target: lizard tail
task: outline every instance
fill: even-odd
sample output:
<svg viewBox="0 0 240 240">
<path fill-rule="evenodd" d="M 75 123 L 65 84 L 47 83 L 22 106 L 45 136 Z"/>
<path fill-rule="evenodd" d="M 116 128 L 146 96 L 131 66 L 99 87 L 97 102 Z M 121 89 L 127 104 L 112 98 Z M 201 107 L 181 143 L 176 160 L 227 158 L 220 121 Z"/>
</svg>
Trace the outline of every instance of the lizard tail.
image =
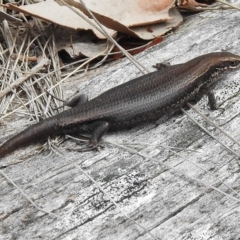
<svg viewBox="0 0 240 240">
<path fill-rule="evenodd" d="M 10 153 L 20 148 L 37 142 L 55 134 L 57 128 L 54 127 L 54 122 L 53 120 L 52 122 L 50 118 L 45 120 L 44 120 L 37 123 L 27 128 L 21 132 L 11 138 L 4 143 L 0 146 L 0 158 L 1 158 Z"/>
</svg>

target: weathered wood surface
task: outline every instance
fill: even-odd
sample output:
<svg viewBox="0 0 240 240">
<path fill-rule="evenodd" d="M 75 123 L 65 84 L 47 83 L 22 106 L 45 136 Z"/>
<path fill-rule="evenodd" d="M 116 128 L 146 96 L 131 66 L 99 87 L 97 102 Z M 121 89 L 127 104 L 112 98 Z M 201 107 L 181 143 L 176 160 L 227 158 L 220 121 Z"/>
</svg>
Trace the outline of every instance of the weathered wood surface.
<svg viewBox="0 0 240 240">
<path fill-rule="evenodd" d="M 18 151 L 0 161 L 3 172 L 7 175 L 40 207 L 63 218 L 58 219 L 39 211 L 28 202 L 16 188 L 0 175 L 0 239 L 78 239 L 83 240 L 112 239 L 145 240 L 154 238 L 135 223 L 126 218 L 125 214 L 149 231 L 156 239 L 171 240 L 176 239 L 213 240 L 240 239 L 240 203 L 192 179 L 197 178 L 207 185 L 211 185 L 239 199 L 240 197 L 219 181 L 221 180 L 240 194 L 240 182 L 239 159 L 202 131 L 183 114 L 174 116 L 158 126 L 149 124 L 126 131 L 105 135 L 103 144 L 105 148 L 98 152 L 79 153 L 66 151 L 64 147 L 71 145 L 70 141 L 61 145 L 58 149 L 66 155 L 63 156 L 53 153 L 49 156 L 46 152 L 39 154 L 33 154 L 36 145 Z M 224 50 L 239 54 L 240 30 L 240 11 L 216 11 L 201 13 L 188 18 L 181 27 L 168 36 L 164 42 L 148 50 L 136 58 L 149 69 L 157 62 L 168 61 L 172 64 L 183 62 L 205 53 Z M 221 105 L 226 111 L 210 111 L 205 96 L 196 106 L 240 142 L 240 127 L 239 122 L 240 100 L 239 96 L 240 86 L 240 72 L 228 75 L 215 89 Z M 118 84 L 140 75 L 137 69 L 125 59 L 124 59 L 92 72 L 85 81 L 75 78 L 66 84 L 66 97 L 77 88 L 93 97 Z M 206 123 L 192 111 L 188 111 L 219 139 L 240 154 L 239 147 Z M 1 135 L 1 142 L 8 135 L 21 130 L 25 124 L 24 120 L 12 121 Z M 101 192 L 99 185 L 106 191 L 122 210 L 117 209 L 107 195 Z M 218 180 L 188 161 L 189 160 L 210 171 Z M 135 153 L 109 143 L 111 141 L 137 151 Z M 161 146 L 168 146 L 183 156 L 176 156 Z M 169 165 L 177 170 L 170 170 L 161 163 Z M 137 152 L 152 158 L 147 159 L 138 155 Z M 82 170 L 93 178 L 98 184 L 94 183 Z"/>
</svg>

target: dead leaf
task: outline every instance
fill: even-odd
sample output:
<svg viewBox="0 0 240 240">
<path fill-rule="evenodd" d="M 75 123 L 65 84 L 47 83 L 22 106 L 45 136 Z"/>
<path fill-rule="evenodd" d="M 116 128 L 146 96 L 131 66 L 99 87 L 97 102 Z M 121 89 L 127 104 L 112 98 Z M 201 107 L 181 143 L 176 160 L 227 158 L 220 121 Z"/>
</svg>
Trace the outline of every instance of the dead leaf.
<svg viewBox="0 0 240 240">
<path fill-rule="evenodd" d="M 169 17 L 170 15 L 171 20 L 164 22 L 153 24 L 146 26 L 132 27 L 130 28 L 138 37 L 142 39 L 149 40 L 159 36 L 161 36 L 172 29 L 178 26 L 182 23 L 183 19 L 181 14 L 180 14 L 176 8 L 172 8 L 169 12 Z M 148 30 L 151 29 L 151 31 Z"/>
<path fill-rule="evenodd" d="M 146 40 L 152 39 L 165 33 L 167 30 L 179 25 L 182 20 L 175 10 L 175 14 L 169 15 L 169 10 L 174 4 L 175 0 L 139 0 L 131 1 L 131 5 L 128 0 L 120 0 L 113 3 L 112 0 L 103 0 L 99 1 L 93 0 L 86 0 L 84 1 L 87 6 L 94 14 L 97 19 L 105 26 L 105 30 L 112 36 L 116 31 L 124 33 L 135 37 L 139 37 Z M 34 16 L 72 29 L 77 29 L 92 30 L 97 37 L 101 39 L 106 38 L 102 34 L 95 29 L 89 24 L 83 20 L 75 13 L 65 6 L 59 5 L 53 0 L 49 0 L 42 2 L 18 7 L 12 4 L 8 5 L 10 9 Z M 88 15 L 85 9 L 78 1 L 70 0 L 63 0 L 68 4 L 74 7 Z M 169 22 L 166 24 L 157 25 L 156 23 L 161 23 L 164 22 Z M 57 0 L 58 2 L 62 4 L 61 0 Z M 147 26 L 142 28 L 139 26 Z"/>
<path fill-rule="evenodd" d="M 31 4 L 18 7 L 9 3 L 8 8 L 25 14 L 34 16 L 47 21 L 58 24 L 58 25 L 66 27 L 77 30 L 80 29 L 93 31 L 96 36 L 101 39 L 105 39 L 106 37 L 94 28 L 79 16 L 67 7 L 65 6 L 60 6 L 59 4 L 52 0 L 49 0 L 41 2 L 35 4 Z M 115 33 L 115 31 L 110 29 L 105 28 L 109 35 L 113 36 Z"/>
<path fill-rule="evenodd" d="M 98 20 L 100 22 L 105 26 L 109 28 L 135 37 L 140 37 L 128 27 L 133 27 L 152 24 L 167 21 L 171 19 L 169 15 L 169 10 L 174 4 L 175 0 L 156 0 L 152 1 L 144 0 L 139 0 L 131 1 L 131 4 L 129 4 L 129 0 L 123 0 L 115 1 L 113 5 L 113 0 L 103 0 L 99 1 L 93 0 L 85 0 L 84 2 Z M 82 11 L 88 16 L 90 17 L 86 10 L 80 3 L 73 0 L 63 0 L 68 4 L 77 8 Z"/>
<path fill-rule="evenodd" d="M 155 38 L 159 41 L 159 36 L 161 36 L 173 28 L 178 26 L 183 21 L 182 17 L 175 8 L 171 9 L 175 2 L 175 0 L 136 0 L 129 2 L 129 0 L 121 0 L 114 2 L 111 0 L 103 0 L 99 1 L 95 0 L 84 0 L 85 3 L 95 16 L 104 26 L 108 33 L 113 36 L 116 31 L 138 38 L 145 40 L 151 40 Z M 100 39 L 105 37 L 79 16 L 63 4 L 62 0 L 48 0 L 42 2 L 18 7 L 11 4 L 7 6 L 13 10 L 22 12 L 57 24 L 66 27 L 67 34 L 58 33 L 54 32 L 55 39 L 58 52 L 63 52 L 67 60 L 72 61 L 82 56 L 93 57 L 102 52 L 106 47 L 106 42 L 92 42 L 91 38 L 85 39 L 88 35 L 87 31 L 81 36 L 78 35 L 79 32 L 75 30 L 91 30 Z M 79 1 L 69 0 L 64 0 L 65 3 L 74 7 L 80 13 L 88 14 L 84 7 L 80 3 Z M 132 52 L 134 54 L 143 50 L 156 42 L 153 41 L 149 44 L 145 45 L 141 48 Z M 69 29 L 75 29 L 72 31 Z"/>
<path fill-rule="evenodd" d="M 203 3 L 199 3 L 194 0 L 179 0 L 178 2 L 178 6 L 181 8 L 192 9 L 190 8 L 203 7 L 209 7 L 209 5 Z"/>
<path fill-rule="evenodd" d="M 155 23 L 164 21 L 170 19 L 168 12 L 170 8 L 174 5 L 175 0 L 151 0 L 153 1 L 145 0 L 137 0 L 131 1 L 131 5 L 128 0 L 119 0 L 114 2 L 114 5 L 112 0 L 103 0 L 99 1 L 93 0 L 85 0 L 84 2 L 89 9 L 100 19 L 98 19 L 104 26 L 110 25 L 114 25 L 115 20 L 119 24 L 130 27 L 146 25 L 151 23 Z M 89 15 L 84 8 L 76 1 L 75 7 L 77 7 L 81 10 L 87 15 Z M 63 0 L 66 2 L 73 2 L 68 0 Z M 116 30 L 116 28 L 112 28 Z"/>
<path fill-rule="evenodd" d="M 76 31 L 64 28 L 58 28 L 54 33 L 55 41 L 58 52 L 63 51 L 64 51 L 69 55 L 68 57 L 73 61 L 78 58 L 82 56 L 89 57 L 91 58 L 97 55 L 105 50 L 107 46 L 107 42 L 104 40 L 99 40 L 89 31 Z"/>
</svg>

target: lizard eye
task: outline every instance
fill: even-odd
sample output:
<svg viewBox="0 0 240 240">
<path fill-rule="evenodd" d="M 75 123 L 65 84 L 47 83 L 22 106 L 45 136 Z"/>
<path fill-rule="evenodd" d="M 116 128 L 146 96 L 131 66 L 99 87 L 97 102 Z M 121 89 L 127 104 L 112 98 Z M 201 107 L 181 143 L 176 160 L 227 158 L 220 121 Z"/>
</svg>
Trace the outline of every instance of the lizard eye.
<svg viewBox="0 0 240 240">
<path fill-rule="evenodd" d="M 240 63 L 237 61 L 230 61 L 229 64 L 231 67 L 234 67 L 238 65 Z"/>
</svg>

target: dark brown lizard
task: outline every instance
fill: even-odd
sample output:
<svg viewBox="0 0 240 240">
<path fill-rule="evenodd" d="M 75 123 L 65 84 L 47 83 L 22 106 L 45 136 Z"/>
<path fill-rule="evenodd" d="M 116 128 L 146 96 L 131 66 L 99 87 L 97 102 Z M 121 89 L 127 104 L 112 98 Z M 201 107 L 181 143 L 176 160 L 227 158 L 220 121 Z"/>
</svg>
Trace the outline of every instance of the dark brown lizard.
<svg viewBox="0 0 240 240">
<path fill-rule="evenodd" d="M 29 127 L 7 141 L 0 146 L 0 158 L 21 147 L 28 145 L 51 136 L 68 133 L 73 133 L 92 132 L 90 143 L 93 148 L 97 147 L 100 139 L 108 130 L 116 130 L 130 127 L 148 121 L 157 119 L 170 110 L 178 109 L 197 96 L 204 93 L 208 95 L 211 109 L 216 109 L 215 99 L 211 88 L 217 80 L 219 75 L 226 72 L 240 68 L 240 56 L 227 52 L 214 52 L 193 59 L 185 63 L 171 66 L 164 69 L 147 74 L 108 90 L 92 100 L 88 101 L 86 97 L 82 96 L 79 104 L 72 108 L 62 112 L 54 116 L 41 121 Z"/>
</svg>

